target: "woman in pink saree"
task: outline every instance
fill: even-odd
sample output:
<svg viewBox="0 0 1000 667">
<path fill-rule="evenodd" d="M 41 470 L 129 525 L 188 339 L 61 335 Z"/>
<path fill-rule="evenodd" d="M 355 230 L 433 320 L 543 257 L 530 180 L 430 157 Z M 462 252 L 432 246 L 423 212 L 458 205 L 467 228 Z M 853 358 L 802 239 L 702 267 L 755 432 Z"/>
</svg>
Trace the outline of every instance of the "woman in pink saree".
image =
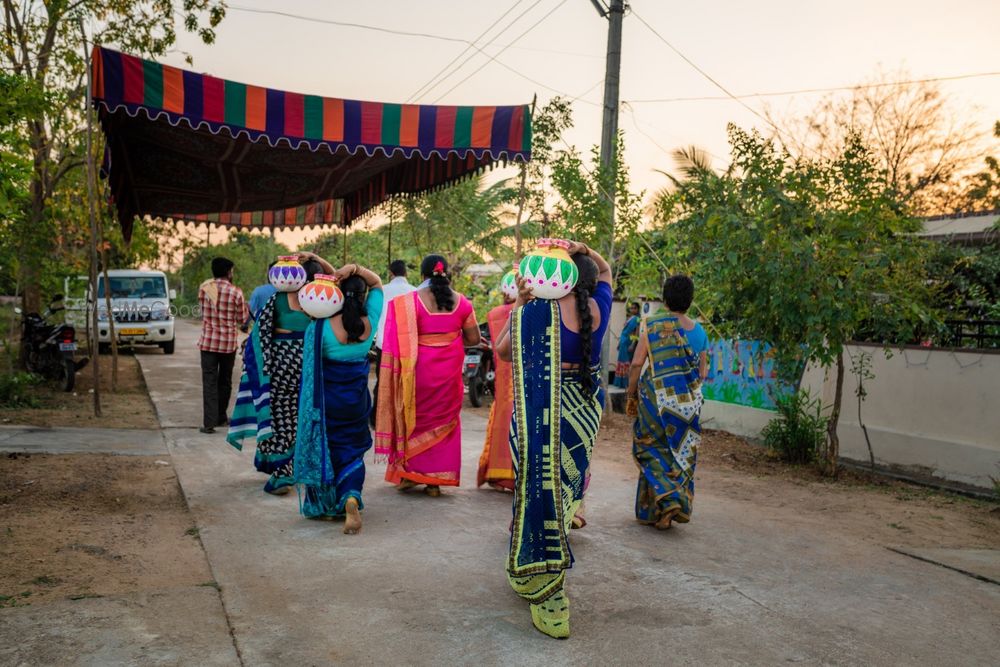
<svg viewBox="0 0 1000 667">
<path fill-rule="evenodd" d="M 451 289 L 445 257 L 430 254 L 421 263 L 421 273 L 430 284 L 411 293 L 394 298 L 388 306 L 382 354 L 375 442 L 377 460 L 387 460 L 386 480 L 404 491 L 424 483 L 429 496 L 440 495 L 440 486 L 458 486 L 460 482 L 461 450 L 460 413 L 464 395 L 462 373 L 465 347 L 478 345 L 480 335 L 473 308 L 467 298 Z"/>
</svg>

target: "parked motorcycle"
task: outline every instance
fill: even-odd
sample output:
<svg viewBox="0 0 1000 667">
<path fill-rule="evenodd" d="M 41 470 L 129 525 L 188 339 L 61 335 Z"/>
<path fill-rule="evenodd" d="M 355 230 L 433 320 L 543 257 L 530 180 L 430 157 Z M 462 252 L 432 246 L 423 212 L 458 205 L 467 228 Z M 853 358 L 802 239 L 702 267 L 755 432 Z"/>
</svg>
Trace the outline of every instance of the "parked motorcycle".
<svg viewBox="0 0 1000 667">
<path fill-rule="evenodd" d="M 69 392 L 74 389 L 76 373 L 89 362 L 89 357 L 78 361 L 74 357 L 77 349 L 75 339 L 76 331 L 73 326 L 65 323 L 51 324 L 47 321 L 52 315 L 63 310 L 62 295 L 56 295 L 43 314 L 24 313 L 21 308 L 15 308 L 16 313 L 22 315 L 21 330 L 21 353 L 24 364 L 28 371 L 53 379 L 60 380 L 64 391 Z"/>
<path fill-rule="evenodd" d="M 484 323 L 480 325 L 481 339 L 479 345 L 465 348 L 464 380 L 468 390 L 469 399 L 472 406 L 479 407 L 483 404 L 485 396 L 493 394 L 495 377 L 492 343 L 489 334 L 488 326 Z"/>
</svg>

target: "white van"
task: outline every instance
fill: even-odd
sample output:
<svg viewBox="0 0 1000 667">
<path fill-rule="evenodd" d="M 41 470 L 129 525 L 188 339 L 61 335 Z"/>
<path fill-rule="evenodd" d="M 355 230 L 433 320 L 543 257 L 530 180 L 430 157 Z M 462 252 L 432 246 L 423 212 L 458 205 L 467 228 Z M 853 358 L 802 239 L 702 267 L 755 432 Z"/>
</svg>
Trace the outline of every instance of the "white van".
<svg viewBox="0 0 1000 667">
<path fill-rule="evenodd" d="M 156 345 L 162 348 L 166 354 L 173 354 L 175 345 L 174 318 L 171 307 L 171 299 L 176 298 L 176 291 L 168 288 L 166 275 L 160 271 L 132 270 L 108 270 L 110 284 L 111 308 L 114 319 L 114 332 L 119 346 L 126 345 Z M 106 352 L 110 347 L 111 339 L 110 326 L 107 307 L 105 278 L 102 272 L 98 277 L 98 292 L 96 302 L 98 317 L 98 337 L 100 352 Z"/>
</svg>

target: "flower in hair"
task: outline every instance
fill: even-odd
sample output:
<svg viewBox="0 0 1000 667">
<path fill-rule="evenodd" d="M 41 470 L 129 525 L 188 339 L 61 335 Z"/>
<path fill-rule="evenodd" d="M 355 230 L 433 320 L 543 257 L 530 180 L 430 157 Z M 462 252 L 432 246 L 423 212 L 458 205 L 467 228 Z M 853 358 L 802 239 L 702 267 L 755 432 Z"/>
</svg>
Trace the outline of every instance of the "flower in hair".
<svg viewBox="0 0 1000 667">
<path fill-rule="evenodd" d="M 446 276 L 446 271 L 444 265 L 442 261 L 438 261 L 434 266 L 432 272 L 433 276 Z"/>
</svg>

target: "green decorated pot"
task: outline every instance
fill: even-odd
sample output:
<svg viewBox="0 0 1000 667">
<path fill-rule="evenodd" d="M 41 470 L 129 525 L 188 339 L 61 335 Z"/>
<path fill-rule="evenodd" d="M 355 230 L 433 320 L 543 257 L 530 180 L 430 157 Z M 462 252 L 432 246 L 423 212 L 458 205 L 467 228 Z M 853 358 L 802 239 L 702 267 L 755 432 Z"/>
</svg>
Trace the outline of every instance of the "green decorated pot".
<svg viewBox="0 0 1000 667">
<path fill-rule="evenodd" d="M 501 280 L 500 289 L 504 296 L 512 300 L 517 298 L 519 290 L 516 281 L 516 274 L 512 269 L 504 275 Z"/>
<path fill-rule="evenodd" d="M 558 239 L 541 239 L 536 243 L 536 248 L 522 259 L 519 266 L 520 275 L 524 277 L 526 286 L 536 298 L 552 300 L 561 298 L 571 293 L 578 280 L 578 269 L 568 253 L 569 242 Z"/>
</svg>

